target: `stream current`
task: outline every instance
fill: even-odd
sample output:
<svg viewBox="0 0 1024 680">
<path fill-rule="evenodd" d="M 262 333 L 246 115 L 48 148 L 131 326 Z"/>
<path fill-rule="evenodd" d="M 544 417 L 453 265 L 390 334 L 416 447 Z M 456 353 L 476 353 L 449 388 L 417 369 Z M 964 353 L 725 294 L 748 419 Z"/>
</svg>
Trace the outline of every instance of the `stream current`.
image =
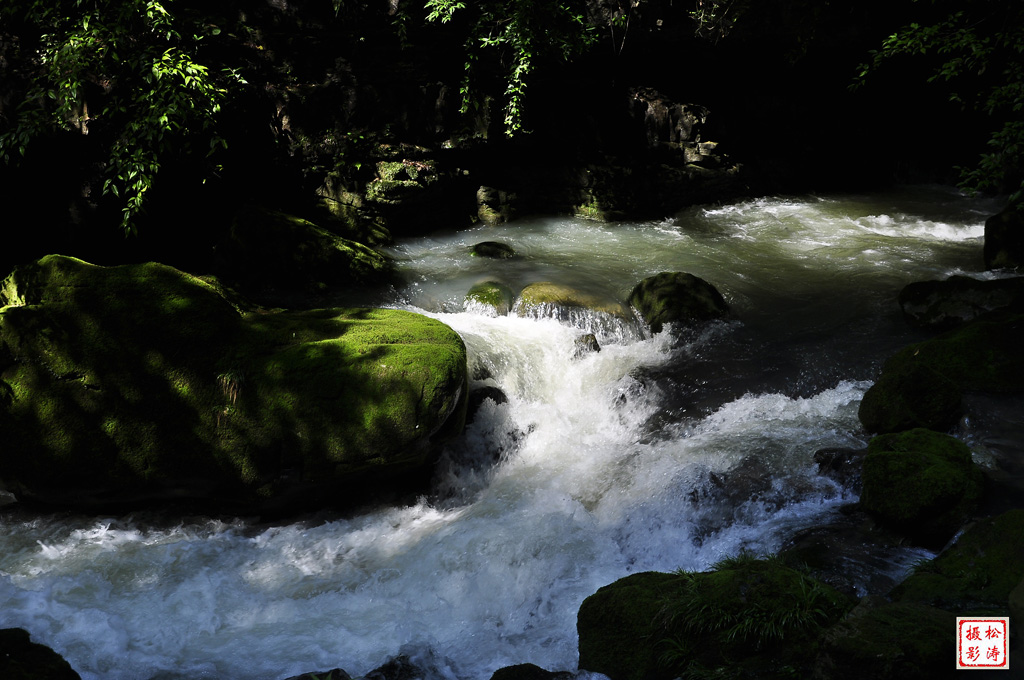
<svg viewBox="0 0 1024 680">
<path fill-rule="evenodd" d="M 772 553 L 795 531 L 827 522 L 856 495 L 817 472 L 812 454 L 824 447 L 860 447 L 867 442 L 856 415 L 859 402 L 887 355 L 922 336 L 906 326 L 895 299 L 904 284 L 958 274 L 980 277 L 983 222 L 999 205 L 934 186 L 885 194 L 761 199 L 717 207 L 694 207 L 663 221 L 606 225 L 569 218 L 534 219 L 402 241 L 392 251 L 408 283 L 382 302 L 435 316 L 460 332 L 467 345 L 473 387 L 496 386 L 508 402 L 484 401 L 462 437 L 447 447 L 429 494 L 409 504 L 343 517 L 323 516 L 270 525 L 239 519 L 166 520 L 142 515 L 112 518 L 32 514 L 13 505 L 0 514 L 0 628 L 20 626 L 65 656 L 85 680 L 279 680 L 299 673 L 341 667 L 356 677 L 403 653 L 431 679 L 485 680 L 500 666 L 530 662 L 555 671 L 577 668 L 576 613 L 583 598 L 620 577 L 644 570 L 703 569 L 741 550 Z M 587 314 L 567 320 L 488 315 L 463 305 L 466 290 L 481 279 L 500 279 L 514 289 L 539 280 L 560 283 L 623 302 L 637 281 L 662 271 L 689 271 L 718 287 L 733 310 L 733 318 L 692 330 L 651 335 L 640 325 Z M 927 552 L 903 548 L 875 567 L 895 580 Z M 469 246 L 484 240 L 508 243 L 519 255 L 510 261 L 470 257 Z M 574 339 L 594 330 L 602 350 L 574 358 Z"/>
</svg>

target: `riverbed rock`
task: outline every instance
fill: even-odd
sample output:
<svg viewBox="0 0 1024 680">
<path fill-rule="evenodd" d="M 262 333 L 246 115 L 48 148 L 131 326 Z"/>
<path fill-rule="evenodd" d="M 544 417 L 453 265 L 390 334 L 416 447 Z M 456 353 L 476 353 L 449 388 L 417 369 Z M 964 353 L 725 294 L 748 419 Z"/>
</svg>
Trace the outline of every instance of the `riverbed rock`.
<svg viewBox="0 0 1024 680">
<path fill-rule="evenodd" d="M 986 269 L 1019 268 L 1024 264 L 1024 216 L 1019 209 L 1013 206 L 1009 206 L 1000 212 L 985 221 L 983 255 Z"/>
<path fill-rule="evenodd" d="M 80 676 L 63 657 L 47 646 L 32 642 L 28 632 L 18 627 L 8 629 L 0 629 L 0 678 L 7 680 L 80 680 Z"/>
<path fill-rule="evenodd" d="M 575 321 L 577 317 L 592 312 L 626 320 L 631 316 L 625 306 L 616 301 L 583 292 L 572 287 L 550 282 L 538 282 L 526 286 L 519 294 L 512 311 L 519 316 L 541 318 L 548 317 L 566 321 Z"/>
<path fill-rule="evenodd" d="M 1024 302 L 1024 276 L 1006 279 L 980 280 L 963 276 L 953 276 L 945 280 L 915 282 L 905 286 L 897 298 L 905 318 L 911 325 L 941 329 L 951 328 L 972 320 L 988 312 L 1014 307 L 1020 309 Z"/>
<path fill-rule="evenodd" d="M 579 336 L 574 339 L 574 358 L 580 358 L 588 354 L 600 352 L 601 348 L 596 337 L 593 333 L 588 333 Z"/>
<path fill-rule="evenodd" d="M 336 668 L 329 671 L 310 672 L 288 678 L 285 680 L 352 680 L 351 676 L 344 669 Z"/>
<path fill-rule="evenodd" d="M 226 235 L 216 247 L 217 273 L 250 294 L 306 294 L 327 292 L 330 288 L 355 284 L 364 285 L 380 283 L 387 280 L 394 272 L 390 260 L 370 247 L 341 237 L 309 221 L 289 214 L 257 208 L 245 208 L 238 212 Z"/>
<path fill-rule="evenodd" d="M 486 280 L 473 285 L 467 293 L 465 299 L 465 306 L 468 311 L 476 311 L 495 316 L 506 316 L 511 311 L 515 296 L 512 290 L 500 281 Z"/>
<path fill-rule="evenodd" d="M 940 546 L 950 539 L 978 507 L 984 486 L 982 471 L 973 463 L 969 447 L 953 437 L 922 428 L 879 436 L 870 441 L 863 465 L 863 487 L 860 504 L 882 525 L 902 533 L 917 542 L 925 545 Z"/>
<path fill-rule="evenodd" d="M 817 680 L 859 680 L 863 678 L 882 680 L 929 680 L 947 675 L 956 653 L 954 635 L 950 633 L 955 627 L 955 615 L 945 610 L 917 603 L 891 603 L 879 596 L 869 596 L 862 599 L 848 615 L 825 633 L 820 642 L 821 651 L 816 659 L 813 676 Z"/>
<path fill-rule="evenodd" d="M 547 670 L 533 664 L 525 663 L 501 668 L 494 672 L 491 677 L 491 680 L 572 680 L 576 677 L 574 673 L 564 671 L 556 672 Z"/>
<path fill-rule="evenodd" d="M 1009 614 L 1011 595 L 1024 578 L 1024 509 L 1014 509 L 994 517 L 982 519 L 967 527 L 955 543 L 931 561 L 918 565 L 912 574 L 890 592 L 890 598 L 896 601 L 921 603 L 957 612 L 988 611 L 1002 615 Z"/>
<path fill-rule="evenodd" d="M 1024 390 L 1024 354 L 1019 349 L 1024 332 L 1024 315 L 1015 313 L 991 314 L 929 340 L 909 345 L 896 353 L 885 362 L 878 380 L 866 391 L 859 408 L 859 418 L 865 430 L 871 433 L 889 433 L 920 427 L 946 432 L 955 425 L 962 413 L 961 400 L 965 392 L 1019 392 Z"/>
<path fill-rule="evenodd" d="M 495 259 L 510 259 L 516 256 L 515 250 L 507 244 L 494 241 L 487 241 L 474 244 L 471 248 L 471 254 L 474 256 Z"/>
<path fill-rule="evenodd" d="M 729 313 L 729 308 L 723 297 L 714 286 L 702 279 L 691 274 L 680 272 L 663 272 L 643 280 L 631 291 L 628 301 L 641 315 L 654 333 L 660 332 L 666 323 L 688 323 L 711 320 L 724 317 Z"/>
<path fill-rule="evenodd" d="M 808 674 L 814 659 L 814 642 L 823 629 L 840 618 L 854 603 L 833 589 L 790 568 L 777 559 L 759 559 L 744 555 L 722 561 L 710 572 L 666 574 L 649 572 L 629 576 L 602 588 L 583 602 L 578 615 L 581 669 L 602 673 L 614 680 L 659 680 L 701 673 L 711 677 L 775 677 L 786 669 L 795 675 Z"/>
<path fill-rule="evenodd" d="M 425 484 L 438 451 L 436 444 L 462 429 L 467 390 L 465 347 L 457 334 L 442 323 L 401 310 L 337 309 L 244 312 L 232 304 L 211 284 L 159 263 L 101 267 L 68 257 L 53 255 L 17 268 L 0 286 L 0 422 L 5 444 L 0 460 L 0 481 L 19 498 L 76 507 L 134 506 L 152 501 L 187 501 L 274 512 L 310 505 L 347 505 L 386 496 L 405 486 Z"/>
</svg>

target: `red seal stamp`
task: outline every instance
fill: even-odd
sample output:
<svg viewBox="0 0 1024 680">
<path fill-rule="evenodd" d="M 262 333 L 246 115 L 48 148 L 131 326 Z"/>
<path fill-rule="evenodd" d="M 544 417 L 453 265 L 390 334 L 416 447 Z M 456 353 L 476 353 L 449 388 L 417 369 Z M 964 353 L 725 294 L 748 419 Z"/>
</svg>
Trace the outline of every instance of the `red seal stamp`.
<svg viewBox="0 0 1024 680">
<path fill-rule="evenodd" d="M 1009 669 L 1009 617 L 957 617 L 957 669 Z"/>
</svg>

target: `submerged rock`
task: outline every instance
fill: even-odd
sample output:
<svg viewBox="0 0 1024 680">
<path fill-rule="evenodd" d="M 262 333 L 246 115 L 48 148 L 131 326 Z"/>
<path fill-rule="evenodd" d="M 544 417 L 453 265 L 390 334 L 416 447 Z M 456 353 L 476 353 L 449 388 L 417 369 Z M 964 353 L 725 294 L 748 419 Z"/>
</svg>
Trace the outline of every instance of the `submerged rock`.
<svg viewBox="0 0 1024 680">
<path fill-rule="evenodd" d="M 471 248 L 471 255 L 479 257 L 484 257 L 494 259 L 510 259 L 516 256 L 515 250 L 510 246 L 503 243 L 492 241 L 488 241 L 475 244 Z"/>
<path fill-rule="evenodd" d="M 925 429 L 914 430 L 876 437 L 869 444 L 863 465 L 863 488 L 860 505 L 883 525 L 899 532 L 922 544 L 940 546 L 951 538 L 979 505 L 984 483 L 981 471 L 973 462 L 968 446 L 953 437 Z"/>
<path fill-rule="evenodd" d="M 147 502 L 191 500 L 234 508 L 274 511 L 311 506 L 361 503 L 428 479 L 439 441 L 461 430 L 466 406 L 466 353 L 459 335 L 438 321 L 400 310 L 327 309 L 298 312 L 241 312 L 210 284 L 163 264 L 100 267 L 67 257 L 53 255 L 15 270 L 0 289 L 0 366 L 0 423 L 6 444 L 0 460 L 0 480 L 18 497 L 62 506 L 131 507 Z"/>
<path fill-rule="evenodd" d="M 729 313 L 728 305 L 717 289 L 709 283 L 691 274 L 679 272 L 664 272 L 642 280 L 631 292 L 628 301 L 640 314 L 650 327 L 652 332 L 659 333 L 665 323 L 687 323 L 697 321 L 706 321 L 724 317 Z"/>
<path fill-rule="evenodd" d="M 0 676 L 5 680 L 80 680 L 80 676 L 63 657 L 47 646 L 32 642 L 28 632 L 18 627 L 8 629 L 0 629 Z"/>
<path fill-rule="evenodd" d="M 940 329 L 953 327 L 974 319 L 983 314 L 1013 306 L 1019 308 L 1024 302 L 1024 277 L 990 280 L 980 280 L 962 276 L 954 276 L 942 281 L 926 281 L 911 283 L 902 290 L 898 299 L 905 318 L 913 325 Z"/>
<path fill-rule="evenodd" d="M 1024 354 L 1019 350 L 1024 331 L 1024 315 L 1006 313 L 982 318 L 932 339 L 905 347 L 887 360 L 878 379 L 865 394 L 859 408 L 859 418 L 866 431 L 873 433 L 889 433 L 920 427 L 946 432 L 955 425 L 961 414 L 961 397 L 967 391 L 994 392 L 1018 392 L 1024 390 Z"/>
</svg>

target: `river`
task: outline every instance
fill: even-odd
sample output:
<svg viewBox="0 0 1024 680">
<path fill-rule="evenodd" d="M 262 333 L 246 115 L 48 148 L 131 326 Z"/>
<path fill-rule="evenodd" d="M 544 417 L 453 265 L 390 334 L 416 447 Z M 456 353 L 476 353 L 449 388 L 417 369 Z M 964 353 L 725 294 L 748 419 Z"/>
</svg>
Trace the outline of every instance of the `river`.
<svg viewBox="0 0 1024 680">
<path fill-rule="evenodd" d="M 577 669 L 575 615 L 583 598 L 623 575 L 645 570 L 702 569 L 741 550 L 775 552 L 796 530 L 826 522 L 856 496 L 817 472 L 812 454 L 823 447 L 858 447 L 867 442 L 857 420 L 857 405 L 886 355 L 923 335 L 905 326 L 895 299 L 904 284 L 958 273 L 981 277 L 983 223 L 1000 205 L 940 187 L 916 187 L 885 194 L 764 198 L 715 207 L 694 207 L 661 222 L 603 224 L 568 218 L 537 218 L 399 242 L 392 250 L 407 282 L 383 302 L 432 315 L 458 330 L 467 345 L 474 387 L 496 386 L 509 398 L 504 404 L 486 400 L 463 436 L 446 450 L 430 493 L 413 503 L 345 517 L 319 516 L 274 525 L 233 518 L 95 517 L 32 514 L 14 507 L 0 514 L 0 628 L 18 626 L 64 655 L 85 680 L 278 680 L 303 672 L 341 667 L 359 676 L 398 654 L 407 654 L 431 680 L 485 680 L 498 667 L 528 661 L 553 670 Z M 732 319 L 651 337 L 640 325 L 584 315 L 572 324 L 544 318 L 497 317 L 464 309 L 463 297 L 473 282 L 496 277 L 515 288 L 544 279 L 623 302 L 637 281 L 661 271 L 689 271 L 718 287 L 733 310 Z M 469 246 L 484 240 L 507 242 L 519 255 L 510 261 L 470 257 Z M 909 549 L 890 554 L 884 567 L 896 579 L 927 552 Z M 574 358 L 574 339 L 585 330 L 595 330 L 602 350 Z M 730 471 L 746 470 L 745 482 L 729 486 Z"/>
</svg>

